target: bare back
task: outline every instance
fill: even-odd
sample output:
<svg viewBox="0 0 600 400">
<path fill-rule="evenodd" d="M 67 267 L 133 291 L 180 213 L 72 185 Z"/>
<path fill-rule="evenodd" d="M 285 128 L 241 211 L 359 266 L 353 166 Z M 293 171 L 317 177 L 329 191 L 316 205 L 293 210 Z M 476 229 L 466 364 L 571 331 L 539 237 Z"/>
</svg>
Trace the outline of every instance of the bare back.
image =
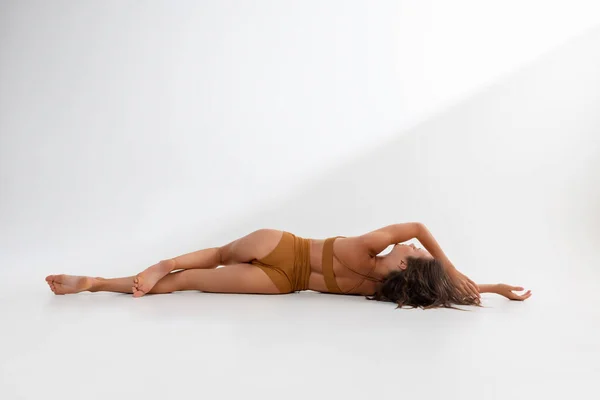
<svg viewBox="0 0 600 400">
<path fill-rule="evenodd" d="M 380 273 L 377 269 L 376 257 L 372 256 L 360 237 L 340 237 L 335 240 L 333 244 L 333 270 L 337 284 L 343 293 L 361 295 L 370 295 L 374 293 L 376 288 L 377 283 L 364 277 L 368 275 L 373 279 L 381 279 Z M 311 274 L 309 280 L 309 289 L 321 292 L 329 293 L 325 280 L 323 272 L 323 251 L 325 240 L 321 239 L 310 239 L 311 243 L 310 248 Z"/>
</svg>

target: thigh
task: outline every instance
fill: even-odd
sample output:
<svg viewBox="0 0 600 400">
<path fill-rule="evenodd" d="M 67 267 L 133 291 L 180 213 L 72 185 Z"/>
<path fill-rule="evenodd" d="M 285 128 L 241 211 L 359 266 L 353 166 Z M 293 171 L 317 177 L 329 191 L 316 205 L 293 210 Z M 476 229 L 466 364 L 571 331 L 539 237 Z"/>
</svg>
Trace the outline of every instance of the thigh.
<svg viewBox="0 0 600 400">
<path fill-rule="evenodd" d="M 272 229 L 260 229 L 230 243 L 220 248 L 221 260 L 223 265 L 243 263 L 248 263 L 255 259 L 260 259 L 266 256 L 276 248 L 283 236 L 283 231 Z"/>
<path fill-rule="evenodd" d="M 188 290 L 196 290 L 205 292 L 220 293 L 276 294 L 281 294 L 276 286 L 263 270 L 253 265 L 242 263 L 241 264 L 229 265 L 214 269 L 193 269 L 180 271 L 169 274 L 159 281 L 149 293 L 170 293 L 175 291 Z"/>
</svg>

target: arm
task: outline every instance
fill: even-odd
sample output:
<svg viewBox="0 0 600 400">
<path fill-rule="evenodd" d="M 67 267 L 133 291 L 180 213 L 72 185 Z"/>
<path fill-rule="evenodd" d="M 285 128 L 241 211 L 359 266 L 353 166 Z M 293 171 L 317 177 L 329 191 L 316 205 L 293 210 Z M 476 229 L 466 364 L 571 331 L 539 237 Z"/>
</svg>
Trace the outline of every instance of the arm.
<svg viewBox="0 0 600 400">
<path fill-rule="evenodd" d="M 380 253 L 391 245 L 404 242 L 417 237 L 421 228 L 422 224 L 417 222 L 409 222 L 390 225 L 365 234 L 360 236 L 360 238 L 369 250 L 372 257 Z"/>
<path fill-rule="evenodd" d="M 391 225 L 385 227 L 368 233 L 360 237 L 369 250 L 371 256 L 377 255 L 387 247 L 393 244 L 400 243 L 414 238 L 418 239 L 434 258 L 440 261 L 452 281 L 466 296 L 479 297 L 479 293 L 475 283 L 455 268 L 443 251 L 438 243 L 423 223 L 415 222 L 410 222 Z"/>
<path fill-rule="evenodd" d="M 444 252 L 439 244 L 428 229 L 424 224 L 420 224 L 419 233 L 417 237 L 419 241 L 432 256 L 436 259 L 440 261 L 446 270 L 454 270 L 455 268 Z"/>
<path fill-rule="evenodd" d="M 478 284 L 478 289 L 480 293 L 496 293 L 496 285 L 494 284 Z"/>
<path fill-rule="evenodd" d="M 513 291 L 522 291 L 525 289 L 522 287 L 509 285 L 500 283 L 501 284 L 481 284 L 477 285 L 480 293 L 494 293 L 505 297 L 512 300 L 516 300 L 521 301 L 525 300 L 531 296 L 531 291 L 529 290 L 522 295 L 515 294 Z"/>
<path fill-rule="evenodd" d="M 425 225 L 420 224 L 419 234 L 417 238 L 421 243 L 433 257 L 441 262 L 448 275 L 453 283 L 457 287 L 467 296 L 476 298 L 480 298 L 479 291 L 475 282 L 457 270 L 453 264 L 446 255 L 439 244 Z"/>
<path fill-rule="evenodd" d="M 391 245 L 404 242 L 416 238 L 434 258 L 438 259 L 446 269 L 453 269 L 455 268 L 441 248 L 439 244 L 425 225 L 419 222 L 409 222 L 390 225 L 361 236 L 362 239 L 369 249 L 372 255 L 376 255 L 382 252 L 386 248 Z"/>
</svg>

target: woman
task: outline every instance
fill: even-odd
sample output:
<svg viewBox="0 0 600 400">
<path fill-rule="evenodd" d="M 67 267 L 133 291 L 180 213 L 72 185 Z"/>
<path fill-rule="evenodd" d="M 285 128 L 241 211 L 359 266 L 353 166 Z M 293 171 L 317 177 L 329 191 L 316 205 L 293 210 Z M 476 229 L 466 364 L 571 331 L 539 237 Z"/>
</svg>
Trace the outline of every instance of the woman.
<svg viewBox="0 0 600 400">
<path fill-rule="evenodd" d="M 287 232 L 270 229 L 261 229 L 221 247 L 208 248 L 159 262 L 135 276 L 111 279 L 63 275 L 49 275 L 46 280 L 54 294 L 102 291 L 132 293 L 135 298 L 149 293 L 158 294 L 184 290 L 225 293 L 281 294 L 304 290 L 341 294 L 364 295 L 370 300 L 390 301 L 402 306 L 429 308 L 480 304 L 480 293 L 493 292 L 514 300 L 524 300 L 531 296 L 530 290 L 521 296 L 511 291 L 524 289 L 503 284 L 489 285 L 477 285 L 454 267 L 424 224 L 412 222 L 391 225 L 356 237 L 334 237 L 324 240 L 304 239 Z M 401 243 L 416 238 L 427 250 Z M 378 255 L 390 245 L 394 245 L 393 250 L 385 256 Z"/>
</svg>

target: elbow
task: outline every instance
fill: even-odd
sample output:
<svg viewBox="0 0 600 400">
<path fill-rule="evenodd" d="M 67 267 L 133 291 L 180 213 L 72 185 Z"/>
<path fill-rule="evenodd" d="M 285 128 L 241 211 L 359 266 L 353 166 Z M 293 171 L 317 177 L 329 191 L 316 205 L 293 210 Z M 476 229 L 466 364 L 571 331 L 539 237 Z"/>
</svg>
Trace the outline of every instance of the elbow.
<svg viewBox="0 0 600 400">
<path fill-rule="evenodd" d="M 428 239 L 427 239 L 430 234 L 427 227 L 426 227 L 424 223 L 420 222 L 415 222 L 415 238 L 421 242 L 424 246 L 428 245 L 423 242 L 427 242 Z"/>
<path fill-rule="evenodd" d="M 426 232 L 426 228 L 424 224 L 421 222 L 414 222 L 415 228 L 415 234 L 416 238 L 422 237 L 423 233 Z"/>
</svg>

